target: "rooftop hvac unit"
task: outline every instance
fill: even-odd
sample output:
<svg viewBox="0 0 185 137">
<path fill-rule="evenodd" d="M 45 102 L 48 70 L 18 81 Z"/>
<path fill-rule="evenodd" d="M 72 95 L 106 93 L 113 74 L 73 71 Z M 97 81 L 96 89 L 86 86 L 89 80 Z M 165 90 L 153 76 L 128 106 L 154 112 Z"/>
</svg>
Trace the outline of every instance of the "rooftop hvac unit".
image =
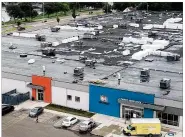
<svg viewBox="0 0 185 137">
<path fill-rule="evenodd" d="M 96 62 L 95 60 L 85 60 L 85 66 L 87 66 L 94 67 Z"/>
<path fill-rule="evenodd" d="M 55 56 L 56 52 L 55 49 L 51 48 L 44 48 L 46 49 L 42 49 L 42 54 L 48 56 Z"/>
<path fill-rule="evenodd" d="M 160 80 L 160 88 L 163 89 L 169 89 L 170 87 L 171 79 L 163 78 L 164 79 Z"/>
<path fill-rule="evenodd" d="M 51 30 L 51 32 L 57 32 L 61 29 L 58 27 L 52 27 Z"/>
<path fill-rule="evenodd" d="M 52 45 L 52 43 L 50 42 L 41 42 L 41 48 L 51 47 Z"/>
<path fill-rule="evenodd" d="M 156 37 L 158 32 L 156 31 L 149 31 L 148 34 L 149 39 L 151 37 Z"/>
<path fill-rule="evenodd" d="M 165 58 L 167 58 L 167 61 L 179 61 L 180 59 L 180 55 L 169 55 Z"/>
<path fill-rule="evenodd" d="M 86 62 L 84 61 L 88 59 L 87 58 L 86 56 L 79 56 L 79 60 L 84 63 Z"/>
<path fill-rule="evenodd" d="M 38 33 L 35 37 L 37 41 L 45 41 L 46 39 L 45 35 L 38 35 Z"/>
<path fill-rule="evenodd" d="M 150 76 L 150 72 L 148 68 L 143 68 L 140 73 L 140 77 L 149 77 Z"/>
<path fill-rule="evenodd" d="M 84 74 L 84 68 L 80 67 L 76 67 L 74 70 L 74 76 L 80 76 Z"/>
</svg>

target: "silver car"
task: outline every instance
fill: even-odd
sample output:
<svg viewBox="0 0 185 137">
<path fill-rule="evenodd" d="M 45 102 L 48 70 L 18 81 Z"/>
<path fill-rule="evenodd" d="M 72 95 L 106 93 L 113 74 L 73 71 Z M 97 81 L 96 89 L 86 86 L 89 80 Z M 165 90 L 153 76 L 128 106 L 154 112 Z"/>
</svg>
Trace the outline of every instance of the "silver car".
<svg viewBox="0 0 185 137">
<path fill-rule="evenodd" d="M 56 123 L 55 122 L 53 126 L 56 128 L 62 128 L 62 125 L 63 119 L 58 120 Z"/>
<path fill-rule="evenodd" d="M 79 132 L 85 132 L 90 131 L 94 126 L 95 128 L 95 124 L 96 125 L 94 121 L 90 120 L 86 120 L 88 121 L 82 121 L 84 122 L 80 123 L 79 128 Z"/>
</svg>

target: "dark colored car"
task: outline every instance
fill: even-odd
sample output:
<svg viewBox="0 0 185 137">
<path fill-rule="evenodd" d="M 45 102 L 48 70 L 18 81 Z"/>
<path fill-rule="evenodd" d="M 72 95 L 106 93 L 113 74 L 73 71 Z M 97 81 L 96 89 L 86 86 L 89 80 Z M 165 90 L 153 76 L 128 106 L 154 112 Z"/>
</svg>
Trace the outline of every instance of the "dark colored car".
<svg viewBox="0 0 185 137">
<path fill-rule="evenodd" d="M 14 106 L 6 104 L 2 104 L 2 116 L 12 111 L 14 111 Z"/>
<path fill-rule="evenodd" d="M 42 112 L 43 114 L 44 108 L 42 107 L 36 107 L 32 109 L 31 109 L 29 113 L 29 117 L 35 117 L 41 114 Z"/>
</svg>

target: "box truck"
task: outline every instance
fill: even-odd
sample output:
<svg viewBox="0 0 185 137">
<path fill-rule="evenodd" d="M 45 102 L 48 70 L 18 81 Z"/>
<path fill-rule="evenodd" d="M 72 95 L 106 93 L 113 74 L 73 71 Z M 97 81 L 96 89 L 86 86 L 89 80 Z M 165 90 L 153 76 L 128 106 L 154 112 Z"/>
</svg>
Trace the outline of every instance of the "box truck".
<svg viewBox="0 0 185 137">
<path fill-rule="evenodd" d="M 152 137 L 155 135 L 160 136 L 161 134 L 161 124 L 159 119 L 157 118 L 132 118 L 134 119 L 130 119 L 130 125 L 129 125 L 125 128 L 123 130 L 123 134 L 129 136 L 135 135 L 139 136 L 137 135 Z"/>
</svg>

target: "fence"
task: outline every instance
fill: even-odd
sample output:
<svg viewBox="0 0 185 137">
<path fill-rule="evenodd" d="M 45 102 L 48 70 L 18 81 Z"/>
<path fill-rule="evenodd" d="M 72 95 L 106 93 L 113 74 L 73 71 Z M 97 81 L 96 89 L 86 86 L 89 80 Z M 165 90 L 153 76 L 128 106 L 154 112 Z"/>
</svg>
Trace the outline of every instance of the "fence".
<svg viewBox="0 0 185 137">
<path fill-rule="evenodd" d="M 6 93 L 2 94 L 2 104 L 6 104 L 17 105 L 29 99 L 30 99 L 30 93 L 29 92 L 25 93 L 20 93 L 16 91 L 16 89 L 15 89 L 13 90 L 12 90 Z"/>
</svg>

